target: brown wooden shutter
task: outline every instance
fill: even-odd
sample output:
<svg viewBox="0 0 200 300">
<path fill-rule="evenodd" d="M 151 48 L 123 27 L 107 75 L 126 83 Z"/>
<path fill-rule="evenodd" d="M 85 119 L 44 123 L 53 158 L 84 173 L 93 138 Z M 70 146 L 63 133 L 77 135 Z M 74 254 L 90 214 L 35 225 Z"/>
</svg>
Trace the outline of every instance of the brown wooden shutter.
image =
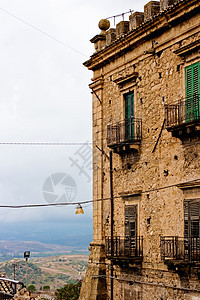
<svg viewBox="0 0 200 300">
<path fill-rule="evenodd" d="M 199 201 L 194 201 L 196 202 L 191 202 L 189 206 L 190 210 L 189 209 L 190 213 L 191 227 L 191 237 L 199 237 Z"/>
<path fill-rule="evenodd" d="M 188 203 L 186 200 L 184 203 L 184 237 L 187 238 L 189 237 L 189 226 L 188 222 L 189 222 L 188 205 Z"/>
<path fill-rule="evenodd" d="M 137 205 L 126 205 L 125 208 L 125 237 L 134 237 L 134 239 L 137 235 Z"/>
<path fill-rule="evenodd" d="M 184 204 L 184 225 L 185 237 L 200 237 L 200 228 L 199 224 L 200 218 L 200 201 L 198 200 L 193 200 L 191 201 L 185 201 Z"/>
</svg>

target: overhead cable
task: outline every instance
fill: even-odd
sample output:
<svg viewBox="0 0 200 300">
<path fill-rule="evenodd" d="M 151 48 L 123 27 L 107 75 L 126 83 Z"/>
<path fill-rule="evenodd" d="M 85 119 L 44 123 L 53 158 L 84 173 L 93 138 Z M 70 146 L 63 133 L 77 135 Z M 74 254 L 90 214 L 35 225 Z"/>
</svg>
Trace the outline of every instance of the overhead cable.
<svg viewBox="0 0 200 300">
<path fill-rule="evenodd" d="M 37 146 L 69 146 L 86 145 L 92 145 L 92 143 L 90 142 L 0 142 L 0 145 L 20 145 Z"/>
<path fill-rule="evenodd" d="M 44 207 L 59 206 L 63 206 L 76 205 L 80 204 L 82 205 L 90 203 L 92 203 L 100 201 L 106 201 L 110 200 L 110 197 L 106 197 L 108 198 L 101 198 L 92 200 L 88 200 L 76 202 L 71 202 L 55 203 L 37 204 L 16 205 L 0 205 L 0 208 L 12 208 L 16 209 L 23 208 L 29 208 Z M 145 194 L 162 190 L 173 187 L 178 187 L 176 186 L 193 183 L 200 181 L 200 178 L 192 180 L 186 182 L 182 182 L 171 185 L 166 186 L 158 188 L 151 189 L 138 192 L 141 194 Z M 114 196 L 113 199 L 125 198 L 133 196 L 133 194 L 130 194 L 126 195 Z"/>
<path fill-rule="evenodd" d="M 0 10 L 4 12 L 9 15 L 25 24 L 30 27 L 41 33 L 46 36 L 52 39 L 62 45 L 68 48 L 85 57 L 87 57 L 87 56 L 74 48 L 61 41 L 49 34 L 35 26 L 24 20 L 15 15 L 7 10 L 6 10 L 1 7 L 0 6 Z"/>
</svg>

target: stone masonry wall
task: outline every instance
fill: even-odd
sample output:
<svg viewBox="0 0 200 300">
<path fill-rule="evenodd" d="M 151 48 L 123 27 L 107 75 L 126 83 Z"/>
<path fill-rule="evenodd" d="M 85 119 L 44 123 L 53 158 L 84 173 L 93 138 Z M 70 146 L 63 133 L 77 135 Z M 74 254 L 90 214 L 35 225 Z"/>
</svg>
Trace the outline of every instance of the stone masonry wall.
<svg viewBox="0 0 200 300">
<path fill-rule="evenodd" d="M 97 277 L 93 279 L 93 284 L 100 279 L 102 274 L 108 277 L 102 287 L 104 299 L 110 299 L 110 260 L 106 259 L 105 244 L 105 237 L 110 236 L 110 185 L 109 160 L 97 149 L 96 145 L 108 154 L 110 150 L 107 146 L 107 125 L 116 123 L 124 119 L 125 114 L 124 99 L 124 94 L 130 91 L 134 91 L 134 97 L 135 117 L 142 119 L 142 140 L 138 152 L 134 151 L 113 154 L 114 228 L 114 236 L 124 236 L 124 206 L 130 204 L 138 204 L 138 235 L 143 237 L 143 259 L 142 264 L 114 264 L 114 299 L 158 299 L 162 300 L 179 299 L 200 299 L 200 286 L 198 270 L 186 267 L 178 269 L 170 269 L 161 259 L 160 236 L 184 236 L 184 219 L 183 202 L 185 197 L 183 189 L 178 186 L 182 183 L 200 179 L 200 144 L 196 142 L 188 142 L 184 143 L 179 139 L 174 137 L 165 128 L 161 131 L 165 117 L 165 105 L 185 97 L 185 67 L 200 60 L 199 51 L 195 50 L 182 56 L 176 54 L 178 49 L 185 47 L 199 39 L 198 21 L 200 15 L 194 15 L 188 19 L 167 28 L 162 34 L 158 34 L 123 53 L 100 68 L 94 71 L 92 87 L 96 90 L 101 100 L 101 104 L 93 93 L 93 129 L 94 151 L 94 199 L 106 199 L 94 204 L 94 226 L 95 238 L 101 245 L 101 254 L 94 259 L 95 245 L 91 255 L 92 259 L 96 261 L 96 268 L 101 263 L 105 264 L 100 272 L 96 270 Z M 133 74 L 138 74 L 133 79 L 125 81 L 120 85 L 120 78 L 127 78 Z M 144 53 L 155 44 L 153 53 Z M 102 299 L 91 292 L 91 299 Z M 85 286 L 91 287 L 91 278 Z M 155 149 L 154 149 L 160 133 L 160 138 Z M 79 299 L 90 299 L 83 296 Z M 199 193 L 194 197 L 200 197 Z"/>
</svg>

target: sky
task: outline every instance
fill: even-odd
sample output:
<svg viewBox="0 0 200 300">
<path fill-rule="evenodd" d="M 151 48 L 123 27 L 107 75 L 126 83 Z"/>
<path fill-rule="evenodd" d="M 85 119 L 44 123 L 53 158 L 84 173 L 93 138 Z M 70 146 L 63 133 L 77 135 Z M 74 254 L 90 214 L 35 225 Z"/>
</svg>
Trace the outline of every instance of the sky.
<svg viewBox="0 0 200 300">
<path fill-rule="evenodd" d="M 100 19 L 120 14 L 130 10 L 143 11 L 143 7 L 148 1 L 125 0 L 127 1 L 65 0 L 0 0 L 0 39 L 1 43 L 0 52 L 0 145 L 0 205 L 21 205 L 63 202 L 80 202 L 92 199 L 92 152 L 90 144 L 82 145 L 8 145 L 4 143 L 92 143 L 92 100 L 91 93 L 88 87 L 93 74 L 83 66 L 83 62 L 87 60 L 94 51 L 94 46 L 89 40 L 100 32 L 98 25 Z M 17 209 L 0 208 L 0 224 L 2 239 L 23 239 L 25 232 L 28 240 L 27 227 L 31 234 L 35 227 L 44 232 L 54 228 L 54 235 L 62 233 L 62 228 L 77 237 L 81 234 L 92 234 L 92 206 L 90 202 L 84 209 L 85 215 L 75 215 L 75 206 L 29 208 Z M 120 22 L 122 18 L 118 17 L 115 22 Z M 16 228 L 20 231 L 21 235 L 16 234 Z M 84 161 L 80 153 L 84 154 Z M 37 239 L 37 233 L 34 238 Z"/>
</svg>

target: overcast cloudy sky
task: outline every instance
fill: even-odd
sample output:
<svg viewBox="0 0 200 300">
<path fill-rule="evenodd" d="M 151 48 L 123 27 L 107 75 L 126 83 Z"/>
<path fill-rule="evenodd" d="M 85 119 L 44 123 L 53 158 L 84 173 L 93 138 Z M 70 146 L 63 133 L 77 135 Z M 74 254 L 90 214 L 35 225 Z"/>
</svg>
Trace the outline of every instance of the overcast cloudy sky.
<svg viewBox="0 0 200 300">
<path fill-rule="evenodd" d="M 124 1 L 67 0 L 0 0 L 0 116 L 0 143 L 9 142 L 91 142 L 92 125 L 91 120 L 91 95 L 88 86 L 92 74 L 82 64 L 93 52 L 93 45 L 89 41 L 93 36 L 99 33 L 98 24 L 100 19 L 119 14 L 130 10 L 142 11 L 147 1 L 128 0 Z M 70 158 L 75 159 L 80 146 L 44 146 L 0 145 L 0 205 L 38 204 L 46 202 L 43 192 L 45 182 L 46 189 L 50 189 L 49 181 L 63 177 L 69 184 L 69 177 L 64 177 L 66 173 L 71 176 L 77 185 L 77 192 L 74 198 L 75 202 L 91 199 L 92 181 L 88 178 L 92 175 L 88 167 L 87 174 L 80 174 L 77 166 L 71 166 L 72 162 Z M 74 223 L 86 223 L 92 231 L 92 206 L 88 205 L 85 209 L 85 216 L 74 216 L 74 207 L 20 209 L 22 210 L 0 208 L 0 227 L 4 229 L 9 223 L 22 222 L 26 225 L 30 222 L 51 223 L 63 222 L 69 226 Z M 57 193 L 62 195 L 62 189 L 57 187 Z M 53 39 L 42 33 L 43 32 L 53 37 Z M 16 235 L 13 231 L 13 240 Z M 56 38 L 63 43 L 55 41 Z M 121 22 L 121 17 L 116 20 Z M 29 23 L 32 27 L 25 23 Z"/>
</svg>

